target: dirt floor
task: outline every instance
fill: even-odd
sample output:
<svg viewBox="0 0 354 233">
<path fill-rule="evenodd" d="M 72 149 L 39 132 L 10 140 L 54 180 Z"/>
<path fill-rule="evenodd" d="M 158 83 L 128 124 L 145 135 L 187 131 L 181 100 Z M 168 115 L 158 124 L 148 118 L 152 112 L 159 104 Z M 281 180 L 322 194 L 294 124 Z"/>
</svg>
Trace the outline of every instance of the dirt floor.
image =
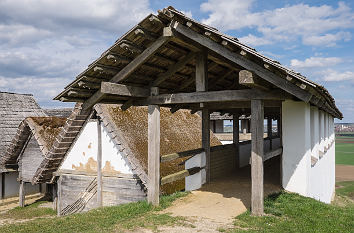
<svg viewBox="0 0 354 233">
<path fill-rule="evenodd" d="M 336 182 L 341 181 L 354 181 L 354 166 L 352 165 L 336 165 L 336 169 L 335 167 L 336 173 Z"/>
<path fill-rule="evenodd" d="M 251 199 L 250 165 L 228 176 L 212 180 L 209 184 L 205 185 L 202 189 L 194 191 L 189 195 L 184 198 L 178 200 L 170 207 L 163 211 L 165 213 L 169 213 L 173 216 L 185 216 L 190 223 L 195 226 L 194 230 L 186 228 L 182 232 L 197 232 L 200 224 L 206 221 L 211 223 L 208 232 L 217 232 L 217 228 L 227 229 L 232 223 L 233 218 L 245 212 L 250 207 Z M 276 159 L 265 164 L 265 173 L 264 194 L 267 195 L 275 192 L 280 191 L 279 179 L 279 160 Z M 167 228 L 165 229 L 158 229 L 166 232 L 171 232 L 172 229 Z M 178 232 L 178 230 L 173 229 L 173 232 Z"/>
<path fill-rule="evenodd" d="M 19 206 L 19 197 L 10 197 L 12 198 L 8 198 L 1 200 L 0 201 L 0 213 Z M 43 197 L 43 195 L 38 193 L 39 194 L 26 195 L 25 200 L 25 204 L 31 204 L 37 201 L 41 198 Z"/>
</svg>

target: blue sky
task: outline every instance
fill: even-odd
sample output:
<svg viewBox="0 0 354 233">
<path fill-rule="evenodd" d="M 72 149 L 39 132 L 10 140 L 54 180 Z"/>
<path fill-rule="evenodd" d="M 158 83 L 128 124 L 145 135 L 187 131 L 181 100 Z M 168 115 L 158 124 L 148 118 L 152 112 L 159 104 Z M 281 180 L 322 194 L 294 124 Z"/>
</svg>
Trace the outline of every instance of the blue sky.
<svg viewBox="0 0 354 233">
<path fill-rule="evenodd" d="M 354 122 L 354 1 L 322 1 L 318 0 L 308 1 L 289 0 L 285 1 L 239 0 L 206 0 L 202 1 L 120 0 L 51 0 L 0 0 L 0 90 L 24 93 L 33 93 L 42 107 L 69 106 L 60 102 L 50 100 L 59 92 L 118 38 L 131 27 L 148 14 L 171 5 L 197 20 L 207 23 L 255 48 L 260 52 L 279 61 L 286 66 L 325 86 L 335 98 L 337 105 L 344 114 L 343 122 Z"/>
</svg>

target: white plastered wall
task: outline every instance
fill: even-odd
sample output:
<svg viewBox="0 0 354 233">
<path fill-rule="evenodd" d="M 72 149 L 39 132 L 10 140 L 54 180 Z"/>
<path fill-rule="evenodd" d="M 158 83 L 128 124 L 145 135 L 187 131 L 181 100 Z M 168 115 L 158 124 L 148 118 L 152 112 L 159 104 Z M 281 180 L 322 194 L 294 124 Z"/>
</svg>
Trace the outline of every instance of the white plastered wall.
<svg viewBox="0 0 354 233">
<path fill-rule="evenodd" d="M 97 149 L 98 145 L 97 130 L 97 121 L 93 120 L 89 120 L 84 126 L 77 139 L 72 146 L 60 168 L 60 170 L 67 170 L 90 171 L 97 171 Z M 122 173 L 127 174 L 133 174 L 130 166 L 117 147 L 113 142 L 108 132 L 105 127 L 101 123 L 102 141 L 102 165 L 103 173 L 106 171 Z"/>
<path fill-rule="evenodd" d="M 315 107 L 311 107 L 307 104 L 303 102 L 288 101 L 284 101 L 282 106 L 283 148 L 283 175 L 282 180 L 284 189 L 298 193 L 304 196 L 311 197 L 326 203 L 330 203 L 333 196 L 335 183 L 335 156 L 333 128 L 333 117 L 322 111 L 320 111 Z M 317 161 L 311 164 L 311 156 L 316 156 L 317 150 L 328 146 L 328 150 L 321 156 L 317 157 Z"/>
<path fill-rule="evenodd" d="M 188 191 L 196 190 L 200 188 L 205 182 L 206 184 L 206 173 L 205 169 L 200 170 L 202 171 L 197 172 L 197 173 L 186 177 L 185 180 L 185 190 Z M 185 169 L 189 169 L 195 167 L 205 167 L 206 165 L 206 157 L 205 152 L 202 152 L 192 157 L 185 162 Z"/>
</svg>

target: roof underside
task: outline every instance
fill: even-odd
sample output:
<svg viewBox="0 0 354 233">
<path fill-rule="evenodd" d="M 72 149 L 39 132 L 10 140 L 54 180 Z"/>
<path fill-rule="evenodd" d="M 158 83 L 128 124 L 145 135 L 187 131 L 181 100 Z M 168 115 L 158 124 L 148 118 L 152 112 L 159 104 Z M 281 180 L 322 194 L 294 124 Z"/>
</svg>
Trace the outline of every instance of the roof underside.
<svg viewBox="0 0 354 233">
<path fill-rule="evenodd" d="M 256 50 L 241 43 L 236 38 L 225 35 L 213 28 L 195 21 L 187 17 L 180 12 L 170 7 L 158 12 L 158 15 L 149 15 L 118 40 L 70 84 L 54 99 L 69 102 L 85 102 L 99 90 L 103 81 L 109 81 L 163 35 L 163 29 L 177 23 L 200 35 L 211 42 L 222 45 L 235 57 L 242 55 L 242 59 L 253 64 L 257 67 L 273 74 L 293 88 L 297 88 L 299 92 L 310 92 L 310 97 L 307 101 L 325 111 L 338 118 L 342 118 L 342 113 L 337 109 L 334 99 L 324 87 L 309 80 L 300 74 L 281 66 L 279 62 L 270 59 L 256 52 Z M 182 93 L 195 92 L 196 87 L 195 82 L 195 58 L 186 59 L 193 56 L 194 52 L 200 51 L 202 45 L 177 32 L 178 38 L 173 38 L 163 45 L 150 57 L 130 73 L 128 77 L 118 83 L 122 84 L 140 87 L 149 87 L 163 74 L 169 72 L 171 68 L 183 60 L 188 60 L 185 64 L 157 85 L 160 90 L 160 94 L 169 93 Z M 221 54 L 214 51 L 207 46 L 208 52 L 208 91 L 249 89 L 250 88 L 239 84 L 238 76 L 240 71 L 248 68 L 227 59 Z M 124 103 L 133 97 L 106 94 L 100 99 L 99 103 Z M 194 104 L 180 104 L 178 105 L 166 105 L 164 106 L 175 108 L 196 109 Z M 266 83 L 273 90 L 284 91 L 284 86 L 273 83 Z M 296 100 L 302 99 L 292 93 L 292 98 Z M 216 108 L 212 111 L 222 110 Z"/>
</svg>

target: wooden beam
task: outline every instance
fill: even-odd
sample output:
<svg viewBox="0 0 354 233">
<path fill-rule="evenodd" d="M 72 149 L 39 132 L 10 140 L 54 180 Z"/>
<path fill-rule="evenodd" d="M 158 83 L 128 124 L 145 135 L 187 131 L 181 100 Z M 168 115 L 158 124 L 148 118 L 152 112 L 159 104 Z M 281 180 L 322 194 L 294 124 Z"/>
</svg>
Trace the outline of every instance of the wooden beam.
<svg viewBox="0 0 354 233">
<path fill-rule="evenodd" d="M 207 55 L 208 57 L 207 50 L 205 49 L 198 53 L 197 52 L 196 61 L 196 91 L 199 92 L 203 92 L 208 91 L 208 74 Z"/>
<path fill-rule="evenodd" d="M 175 30 L 175 31 L 197 43 L 207 48 L 217 54 L 223 57 L 231 62 L 241 66 L 248 70 L 252 71 L 260 77 L 278 87 L 297 97 L 298 98 L 307 103 L 310 99 L 312 95 L 308 92 L 304 90 L 287 80 L 282 78 L 261 66 L 251 61 L 239 54 L 231 51 L 223 46 L 204 36 L 196 32 L 176 21 L 170 26 Z"/>
<path fill-rule="evenodd" d="M 191 156 L 204 152 L 204 150 L 203 148 L 199 148 L 197 149 L 186 151 L 175 153 L 170 154 L 161 156 L 161 163 L 171 161 L 180 158 L 184 158 L 190 156 Z"/>
<path fill-rule="evenodd" d="M 174 75 L 176 72 L 182 68 L 193 59 L 194 59 L 195 55 L 195 53 L 194 52 L 190 52 L 190 53 L 186 55 L 182 58 L 176 63 L 170 66 L 166 72 L 158 75 L 156 79 L 149 85 L 150 87 L 155 86 L 157 86 L 167 79 Z"/>
<path fill-rule="evenodd" d="M 241 70 L 239 73 L 239 84 L 249 87 L 254 88 L 258 88 L 264 90 L 269 90 L 270 88 L 270 84 L 263 79 L 258 76 L 254 73 L 250 71 L 246 70 Z"/>
<path fill-rule="evenodd" d="M 159 205 L 160 180 L 160 107 L 157 105 L 149 105 L 148 108 L 148 202 L 154 205 Z M 158 95 L 158 88 L 154 86 L 151 90 L 151 95 Z"/>
<path fill-rule="evenodd" d="M 263 215 L 264 211 L 264 205 L 263 200 L 264 196 L 263 177 L 263 157 L 264 143 L 263 139 L 264 125 L 264 108 L 262 100 L 251 100 L 251 138 L 252 142 L 251 161 L 251 171 L 252 187 L 251 208 L 252 214 L 258 216 Z"/>
<path fill-rule="evenodd" d="M 169 29 L 164 30 L 165 34 L 164 35 L 160 37 L 140 54 L 132 61 L 128 64 L 113 77 L 110 81 L 111 82 L 118 83 L 123 81 L 129 77 L 129 75 L 133 73 L 136 69 L 157 52 L 158 49 L 160 48 L 170 40 Z M 98 102 L 103 99 L 104 95 L 105 94 L 100 91 L 98 91 L 82 104 L 82 109 L 85 110 L 90 109 L 92 106 Z"/>
<path fill-rule="evenodd" d="M 19 189 L 19 207 L 24 207 L 25 205 L 25 183 L 22 179 L 20 182 Z"/>
<path fill-rule="evenodd" d="M 252 99 L 280 100 L 286 99 L 290 95 L 277 91 L 271 91 L 267 92 L 256 89 L 246 89 L 242 90 L 235 90 L 213 91 L 196 92 L 188 93 L 163 94 L 156 96 L 150 96 L 144 99 L 135 101 L 133 105 L 140 105 L 145 106 L 151 104 L 163 105 L 166 104 L 186 104 L 215 102 L 242 101 L 248 101 Z"/>
<path fill-rule="evenodd" d="M 197 173 L 204 168 L 197 167 L 193 167 L 193 168 L 183 170 L 166 176 L 161 178 L 161 185 L 162 185 L 176 181 L 182 179 L 186 177 Z"/>
<path fill-rule="evenodd" d="M 100 88 L 101 93 L 106 94 L 117 95 L 121 96 L 138 97 L 148 97 L 150 93 L 150 90 L 146 88 L 131 86 L 120 84 L 109 82 L 102 82 L 101 85 L 101 90 Z"/>
<path fill-rule="evenodd" d="M 97 153 L 97 205 L 98 207 L 102 207 L 103 203 L 103 199 L 102 194 L 103 194 L 102 185 L 102 143 L 101 121 L 99 117 L 97 119 L 97 138 L 98 142 Z"/>
<path fill-rule="evenodd" d="M 264 157 L 263 162 L 272 158 L 276 156 L 281 155 L 283 151 L 282 147 L 278 148 L 274 150 L 272 150 L 264 154 Z"/>
</svg>

